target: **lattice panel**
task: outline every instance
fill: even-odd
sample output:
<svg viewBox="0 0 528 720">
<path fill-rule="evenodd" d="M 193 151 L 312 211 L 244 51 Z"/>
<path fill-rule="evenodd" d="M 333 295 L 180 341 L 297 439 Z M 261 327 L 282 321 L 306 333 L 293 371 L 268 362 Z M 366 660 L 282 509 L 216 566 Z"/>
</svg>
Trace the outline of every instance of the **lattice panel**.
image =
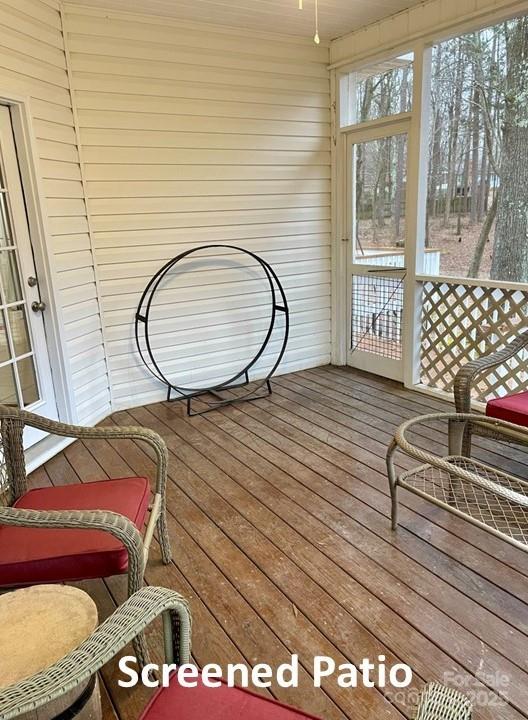
<svg viewBox="0 0 528 720">
<path fill-rule="evenodd" d="M 421 382 L 429 386 L 452 392 L 456 374 L 460 367 L 467 362 L 500 349 L 528 326 L 528 291 L 497 288 L 489 288 L 460 284 L 428 281 L 423 284 L 422 307 L 421 364 Z M 482 401 L 526 389 L 528 374 L 528 354 L 522 350 L 518 355 L 482 377 L 472 392 L 475 398 Z"/>
<path fill-rule="evenodd" d="M 351 349 L 372 353 L 386 358 L 398 360 L 402 357 L 402 322 L 403 300 L 403 282 L 401 278 L 395 277 L 385 277 L 374 274 L 367 276 L 355 275 L 352 279 L 352 316 Z"/>
</svg>

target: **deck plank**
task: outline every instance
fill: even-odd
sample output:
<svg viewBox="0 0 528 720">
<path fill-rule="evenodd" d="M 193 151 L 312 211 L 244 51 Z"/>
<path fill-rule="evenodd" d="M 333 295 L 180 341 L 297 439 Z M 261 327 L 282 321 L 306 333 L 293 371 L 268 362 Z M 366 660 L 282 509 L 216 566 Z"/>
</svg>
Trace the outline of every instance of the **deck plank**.
<svg viewBox="0 0 528 720">
<path fill-rule="evenodd" d="M 384 454 L 396 424 L 417 414 L 450 410 L 443 401 L 403 389 L 398 383 L 346 368 L 325 367 L 278 377 L 271 397 L 188 419 L 180 403 L 161 403 L 116 414 L 105 423 L 121 425 L 140 424 L 162 434 L 169 448 L 168 521 L 175 559 L 168 567 L 161 564 L 158 542 L 154 541 L 145 581 L 174 588 L 190 599 L 194 615 L 193 656 L 201 666 L 207 662 L 281 663 L 298 651 L 302 662 L 301 687 L 294 689 L 271 688 L 272 695 L 329 720 L 403 719 L 412 717 L 415 692 L 393 694 L 381 688 L 342 689 L 333 680 L 313 688 L 311 661 L 314 654 L 330 654 L 340 663 L 384 654 L 389 662 L 404 661 L 413 666 L 415 691 L 426 681 L 452 673 L 469 689 L 484 694 L 489 702 L 475 708 L 475 720 L 520 720 L 528 718 L 528 677 L 525 654 L 528 630 L 528 555 L 409 493 L 401 493 L 401 524 L 397 533 L 391 533 Z M 33 473 L 31 484 L 61 484 L 138 474 L 152 475 L 153 459 L 148 447 L 129 441 L 78 441 Z M 117 657 L 103 672 L 104 720 L 134 720 L 148 696 L 144 689 L 126 690 L 117 687 Z M 104 618 L 125 598 L 124 577 L 81 584 L 93 595 Z M 515 447 L 505 459 L 496 445 L 479 438 L 474 451 L 482 458 L 527 475 L 528 455 Z M 444 445 L 441 427 L 434 424 L 417 432 L 416 443 L 441 453 Z M 161 658 L 161 629 L 158 623 L 148 632 L 155 659 Z M 496 677 L 507 676 L 507 685 L 497 689 Z"/>
</svg>

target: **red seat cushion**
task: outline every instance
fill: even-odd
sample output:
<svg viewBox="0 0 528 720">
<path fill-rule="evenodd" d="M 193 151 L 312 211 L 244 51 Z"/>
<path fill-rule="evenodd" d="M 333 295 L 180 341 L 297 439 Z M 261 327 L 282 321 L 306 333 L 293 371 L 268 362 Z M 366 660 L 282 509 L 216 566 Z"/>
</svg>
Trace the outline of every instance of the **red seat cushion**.
<svg viewBox="0 0 528 720">
<path fill-rule="evenodd" d="M 487 402 L 486 411 L 487 416 L 507 421 L 522 426 L 528 426 L 528 391 L 519 393 L 491 400 Z"/>
<path fill-rule="evenodd" d="M 181 687 L 176 680 L 176 675 L 173 675 L 169 686 L 158 690 L 142 713 L 140 720 L 307 720 L 318 720 L 315 716 L 307 714 L 278 702 L 256 694 L 245 689 L 228 687 L 224 682 L 219 688 L 209 688 L 200 684 L 193 688 Z"/>
<path fill-rule="evenodd" d="M 126 572 L 128 560 L 127 553 L 122 543 L 107 532 L 96 530 L 25 528 L 0 525 L 0 585 L 5 586 L 67 581 L 109 576 Z M 150 496 L 149 481 L 145 478 L 127 478 L 29 490 L 15 503 L 15 507 L 26 509 L 45 510 L 110 510 L 128 517 L 140 530 L 143 526 Z"/>
</svg>

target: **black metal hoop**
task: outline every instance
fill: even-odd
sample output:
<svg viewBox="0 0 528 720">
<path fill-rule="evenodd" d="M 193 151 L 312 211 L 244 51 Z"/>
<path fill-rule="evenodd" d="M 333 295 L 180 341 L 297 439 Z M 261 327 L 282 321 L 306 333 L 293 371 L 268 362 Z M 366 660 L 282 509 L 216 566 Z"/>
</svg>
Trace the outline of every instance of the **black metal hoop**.
<svg viewBox="0 0 528 720">
<path fill-rule="evenodd" d="M 284 290 L 273 268 L 264 260 L 256 254 L 246 249 L 232 245 L 212 244 L 190 249 L 181 253 L 162 266 L 149 281 L 142 294 L 135 317 L 135 336 L 137 349 L 145 366 L 151 374 L 167 386 L 167 401 L 186 400 L 188 415 L 201 414 L 225 405 L 268 396 L 272 392 L 271 379 L 284 355 L 289 335 L 289 308 Z M 271 299 L 271 308 L 270 321 L 263 341 L 257 352 L 243 368 L 226 380 L 213 386 L 201 388 L 186 387 L 170 381 L 165 375 L 157 362 L 150 342 L 149 327 L 150 312 L 155 295 L 162 281 L 177 263 L 190 255 L 206 250 L 219 248 L 233 250 L 255 259 L 264 272 L 267 280 Z M 258 385 L 244 394 L 226 398 L 221 395 L 221 391 L 247 386 L 252 382 L 249 376 L 250 371 L 262 356 L 272 337 L 278 313 L 283 313 L 285 318 L 282 344 L 273 365 L 266 376 L 258 381 Z M 217 398 L 215 402 L 202 401 L 206 406 L 205 410 L 193 411 L 192 399 L 210 394 Z M 141 347 L 141 336 L 144 337 L 146 352 Z M 265 388 L 264 393 L 258 392 Z M 177 394 L 174 398 L 173 392 Z"/>
</svg>

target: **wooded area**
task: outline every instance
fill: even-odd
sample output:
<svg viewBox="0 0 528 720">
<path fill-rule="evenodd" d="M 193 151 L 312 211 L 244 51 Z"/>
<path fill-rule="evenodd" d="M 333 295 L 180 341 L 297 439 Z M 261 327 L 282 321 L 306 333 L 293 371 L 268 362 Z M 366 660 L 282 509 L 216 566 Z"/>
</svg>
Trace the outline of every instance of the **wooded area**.
<svg viewBox="0 0 528 720">
<path fill-rule="evenodd" d="M 427 195 L 426 246 L 442 251 L 441 273 L 462 277 L 487 277 L 502 281 L 528 282 L 528 17 L 522 17 L 479 31 L 450 39 L 437 45 L 432 53 L 428 184 Z M 358 237 L 362 247 L 399 247 L 403 246 L 406 174 L 404 135 L 356 145 L 355 172 Z M 356 118 L 359 122 L 408 110 L 412 92 L 412 66 L 404 55 L 387 71 L 361 79 L 357 84 L 358 98 Z"/>
</svg>

